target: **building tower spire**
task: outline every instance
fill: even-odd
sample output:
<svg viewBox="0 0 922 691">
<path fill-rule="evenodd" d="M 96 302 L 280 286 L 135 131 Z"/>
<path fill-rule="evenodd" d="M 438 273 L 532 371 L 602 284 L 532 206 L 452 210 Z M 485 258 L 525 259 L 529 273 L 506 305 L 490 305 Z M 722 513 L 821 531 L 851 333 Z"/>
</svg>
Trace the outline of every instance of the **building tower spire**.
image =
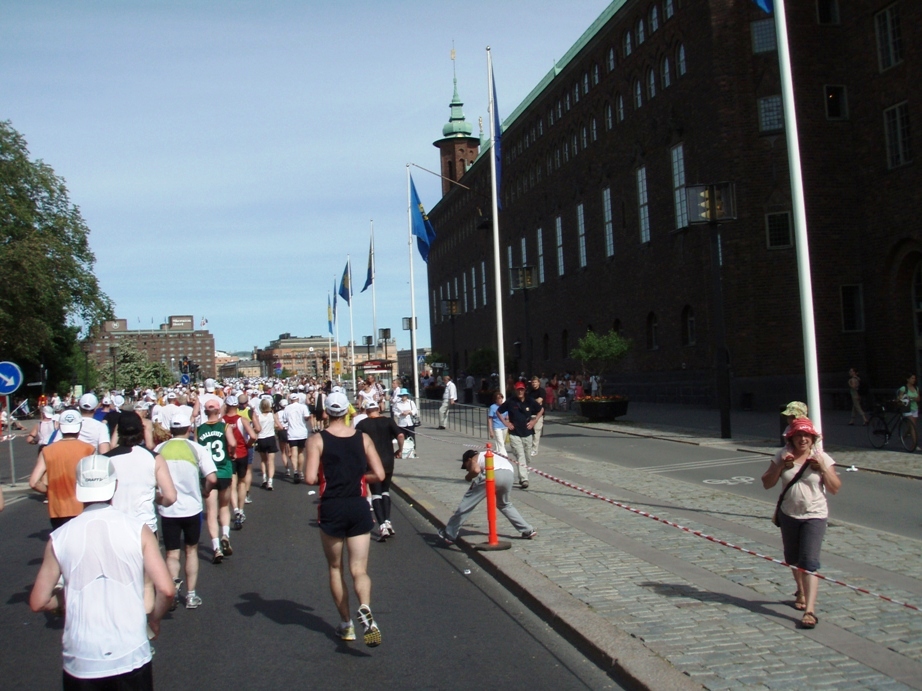
<svg viewBox="0 0 922 691">
<path fill-rule="evenodd" d="M 472 136 L 473 126 L 466 121 L 463 112 L 463 104 L 458 93 L 454 47 L 450 53 L 453 66 L 453 96 L 449 105 L 450 111 L 449 121 L 442 128 L 443 138 L 432 143 L 440 150 L 443 197 L 447 194 L 451 187 L 451 181 L 458 181 L 477 158 L 479 152 L 480 140 Z"/>
</svg>

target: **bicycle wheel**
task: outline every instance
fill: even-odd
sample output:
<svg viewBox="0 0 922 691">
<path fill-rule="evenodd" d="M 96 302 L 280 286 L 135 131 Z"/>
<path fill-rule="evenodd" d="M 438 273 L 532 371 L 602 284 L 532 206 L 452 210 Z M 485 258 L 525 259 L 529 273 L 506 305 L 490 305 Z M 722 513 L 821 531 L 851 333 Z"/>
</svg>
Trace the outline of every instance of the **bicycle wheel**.
<svg viewBox="0 0 922 691">
<path fill-rule="evenodd" d="M 900 421 L 898 426 L 900 439 L 903 446 L 907 451 L 914 451 L 917 445 L 917 433 L 914 425 L 906 418 L 902 418 Z"/>
<path fill-rule="evenodd" d="M 882 448 L 887 442 L 889 438 L 889 432 L 887 423 L 883 415 L 875 414 L 870 417 L 867 428 L 870 444 L 875 448 Z"/>
</svg>

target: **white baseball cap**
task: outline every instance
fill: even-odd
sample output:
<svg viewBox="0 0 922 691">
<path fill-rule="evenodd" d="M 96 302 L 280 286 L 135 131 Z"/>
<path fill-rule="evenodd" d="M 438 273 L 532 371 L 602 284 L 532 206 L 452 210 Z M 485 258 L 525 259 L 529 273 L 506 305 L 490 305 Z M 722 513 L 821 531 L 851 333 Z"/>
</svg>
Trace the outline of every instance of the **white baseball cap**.
<svg viewBox="0 0 922 691">
<path fill-rule="evenodd" d="M 82 417 L 79 411 L 70 409 L 61 413 L 59 420 L 59 426 L 61 433 L 75 433 L 79 432 L 82 425 Z"/>
<path fill-rule="evenodd" d="M 209 378 L 205 380 L 204 385 L 205 391 L 208 393 L 213 393 L 216 387 L 216 383 L 213 378 Z"/>
<path fill-rule="evenodd" d="M 192 424 L 191 417 L 185 414 L 179 414 L 171 418 L 170 425 L 170 429 L 178 429 L 190 427 Z"/>
<path fill-rule="evenodd" d="M 76 499 L 84 503 L 109 501 L 113 497 L 117 482 L 116 470 L 108 457 L 96 454 L 81 459 L 78 463 L 76 469 Z"/>
<path fill-rule="evenodd" d="M 97 397 L 91 393 L 87 393 L 80 397 L 78 404 L 80 408 L 84 410 L 95 410 L 98 406 L 99 403 Z"/>
<path fill-rule="evenodd" d="M 345 394 L 334 392 L 327 396 L 324 403 L 325 410 L 335 416 L 342 416 L 348 411 L 349 405 L 349 401 Z"/>
</svg>

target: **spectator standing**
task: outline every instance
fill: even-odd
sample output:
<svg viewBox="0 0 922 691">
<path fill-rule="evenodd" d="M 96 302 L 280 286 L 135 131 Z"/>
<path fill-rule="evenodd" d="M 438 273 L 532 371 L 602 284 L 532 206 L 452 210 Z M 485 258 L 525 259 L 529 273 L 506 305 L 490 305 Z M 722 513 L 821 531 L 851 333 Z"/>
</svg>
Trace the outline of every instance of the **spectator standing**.
<svg viewBox="0 0 922 691">
<path fill-rule="evenodd" d="M 446 374 L 443 378 L 444 386 L 442 401 L 439 411 L 440 420 L 439 429 L 446 429 L 448 424 L 449 408 L 457 403 L 457 389 L 455 383 L 452 381 L 451 376 Z"/>
<path fill-rule="evenodd" d="M 850 368 L 849 373 L 848 386 L 852 404 L 851 416 L 849 425 L 854 425 L 856 413 L 862 420 L 864 425 L 868 425 L 868 419 L 862 408 L 861 401 L 861 379 L 856 368 Z"/>
</svg>

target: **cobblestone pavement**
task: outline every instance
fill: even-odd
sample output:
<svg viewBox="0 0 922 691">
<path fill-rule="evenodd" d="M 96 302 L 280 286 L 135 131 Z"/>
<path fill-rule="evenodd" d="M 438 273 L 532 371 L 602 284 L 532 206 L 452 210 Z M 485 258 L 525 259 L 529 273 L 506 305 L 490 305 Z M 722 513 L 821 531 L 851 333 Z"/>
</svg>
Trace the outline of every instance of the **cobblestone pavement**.
<svg viewBox="0 0 922 691">
<path fill-rule="evenodd" d="M 588 496 L 534 474 L 528 491 L 514 490 L 514 503 L 540 533 L 535 540 L 519 540 L 503 517 L 497 517 L 501 539 L 512 537 L 512 555 L 575 598 L 612 628 L 641 641 L 651 655 L 661 658 L 707 689 L 803 689 L 807 688 L 922 689 L 922 613 L 830 583 L 821 583 L 817 614 L 821 622 L 812 632 L 796 628 L 801 615 L 792 608 L 794 584 L 789 569 L 706 540 Z M 638 470 L 619 467 L 544 448 L 532 466 L 623 503 L 768 556 L 781 557 L 781 538 L 768 519 L 772 504 Z M 922 605 L 922 543 L 832 519 L 823 548 L 823 574 L 914 605 Z M 424 504 L 435 521 L 445 523 L 466 489 L 456 460 L 469 440 L 451 432 L 422 429 L 429 438 L 423 458 L 398 462 L 394 482 L 404 493 Z M 627 421 L 606 426 L 614 432 L 770 453 L 777 448 L 772 438 L 744 435 L 725 441 L 697 429 Z M 826 444 L 841 468 L 853 465 L 870 470 L 921 475 L 916 465 L 920 455 Z M 484 511 L 477 511 L 461 533 L 474 543 L 483 541 L 487 529 Z M 548 417 L 555 422 L 576 424 L 574 418 L 557 414 Z"/>
</svg>

